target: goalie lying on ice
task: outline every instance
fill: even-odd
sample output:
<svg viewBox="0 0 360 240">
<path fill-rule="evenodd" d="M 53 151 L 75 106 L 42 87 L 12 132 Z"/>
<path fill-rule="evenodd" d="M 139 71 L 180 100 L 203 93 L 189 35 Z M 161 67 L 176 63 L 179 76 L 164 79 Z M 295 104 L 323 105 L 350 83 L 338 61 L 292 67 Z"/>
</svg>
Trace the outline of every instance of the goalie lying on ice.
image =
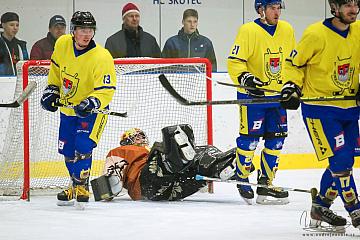
<svg viewBox="0 0 360 240">
<path fill-rule="evenodd" d="M 163 128 L 162 130 L 163 142 L 155 142 L 150 151 L 147 137 L 141 129 L 134 128 L 127 131 L 121 136 L 120 146 L 110 151 L 107 156 L 105 166 L 104 175 L 91 181 L 95 201 L 104 200 L 110 200 L 121 192 L 125 187 L 130 197 L 134 200 L 140 200 L 144 199 L 156 201 L 165 200 L 173 201 L 182 199 L 193 194 L 206 185 L 206 181 L 199 181 L 195 180 L 195 175 L 199 174 L 210 177 L 215 177 L 225 179 L 231 178 L 235 172 L 235 148 L 224 153 L 215 147 L 210 145 L 202 146 L 195 146 L 193 130 L 190 125 L 176 125 Z"/>
</svg>

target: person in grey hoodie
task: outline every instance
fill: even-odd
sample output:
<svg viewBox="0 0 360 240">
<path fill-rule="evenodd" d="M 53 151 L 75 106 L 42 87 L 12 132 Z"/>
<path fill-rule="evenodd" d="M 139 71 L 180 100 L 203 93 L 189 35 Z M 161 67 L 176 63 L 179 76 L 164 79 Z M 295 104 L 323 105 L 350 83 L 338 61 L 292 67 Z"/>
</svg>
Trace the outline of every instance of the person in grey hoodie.
<svg viewBox="0 0 360 240">
<path fill-rule="evenodd" d="M 177 35 L 170 37 L 166 42 L 163 49 L 162 53 L 162 57 L 167 58 L 187 58 L 198 57 L 205 58 L 209 59 L 212 65 L 212 71 L 215 72 L 217 71 L 217 65 L 215 53 L 211 40 L 204 36 L 199 34 L 199 32 L 197 28 L 198 24 L 198 12 L 194 9 L 188 9 L 184 11 L 183 16 L 182 22 L 183 26 L 179 31 Z"/>
<path fill-rule="evenodd" d="M 140 13 L 139 9 L 135 4 L 131 3 L 127 3 L 123 8 L 122 12 L 122 16 L 123 20 L 122 29 L 111 36 L 106 40 L 105 47 L 111 54 L 113 58 L 134 57 L 160 57 L 161 53 L 160 48 L 154 36 L 144 31 L 140 25 L 139 27 L 140 17 Z"/>
</svg>

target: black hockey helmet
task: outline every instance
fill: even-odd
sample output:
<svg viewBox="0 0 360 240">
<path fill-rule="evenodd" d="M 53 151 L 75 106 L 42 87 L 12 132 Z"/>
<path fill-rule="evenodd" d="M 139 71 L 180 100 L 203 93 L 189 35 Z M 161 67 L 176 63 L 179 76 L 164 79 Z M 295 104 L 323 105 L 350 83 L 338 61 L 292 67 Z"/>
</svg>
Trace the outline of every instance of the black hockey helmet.
<svg viewBox="0 0 360 240">
<path fill-rule="evenodd" d="M 333 9 L 332 4 L 337 5 L 339 7 L 344 4 L 349 3 L 353 3 L 351 2 L 357 3 L 357 4 L 360 8 L 360 0 L 328 0 L 329 6 L 330 4 L 331 12 L 333 12 Z"/>
<path fill-rule="evenodd" d="M 336 8 L 340 8 L 343 5 L 349 3 L 357 3 L 357 4 L 360 8 L 360 0 L 328 0 L 328 2 L 330 6 L 331 14 L 336 17 L 340 18 L 341 21 L 343 21 L 342 17 L 340 16 L 336 16 Z"/>
<path fill-rule="evenodd" d="M 73 15 L 71 19 L 71 23 L 70 28 L 72 33 L 74 31 L 76 27 L 84 27 L 96 29 L 96 23 L 95 19 L 91 13 L 89 12 L 76 11 Z"/>
<path fill-rule="evenodd" d="M 336 5 L 340 6 L 347 3 L 355 2 L 355 3 L 357 2 L 359 6 L 360 0 L 328 0 L 329 5 L 331 6 L 331 4 L 338 4 Z"/>
</svg>

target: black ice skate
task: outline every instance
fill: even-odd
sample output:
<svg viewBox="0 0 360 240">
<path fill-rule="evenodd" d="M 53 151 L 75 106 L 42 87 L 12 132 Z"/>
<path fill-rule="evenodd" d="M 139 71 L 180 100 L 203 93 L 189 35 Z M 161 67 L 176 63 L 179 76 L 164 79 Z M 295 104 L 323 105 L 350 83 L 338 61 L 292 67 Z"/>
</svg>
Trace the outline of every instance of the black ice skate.
<svg viewBox="0 0 360 240">
<path fill-rule="evenodd" d="M 257 188 L 256 192 L 258 196 L 257 195 L 256 203 L 266 205 L 284 205 L 289 203 L 288 196 L 288 192 L 283 190 L 279 188 L 273 187 L 271 181 L 265 176 L 261 176 L 260 170 L 258 176 L 260 176 L 258 179 L 258 184 L 262 185 L 266 185 L 270 187 L 269 188 L 261 187 L 257 187 Z"/>
<path fill-rule="evenodd" d="M 350 213 L 350 217 L 352 221 L 352 225 L 356 228 L 360 229 L 360 209 L 356 209 L 358 210 L 355 210 Z"/>
<path fill-rule="evenodd" d="M 68 187 L 70 188 L 64 190 L 57 194 L 57 198 L 58 200 L 57 205 L 60 206 L 73 206 L 75 201 L 74 198 L 74 190 L 72 186 Z"/>
<path fill-rule="evenodd" d="M 242 197 L 247 204 L 252 205 L 253 203 L 252 199 L 254 198 L 254 192 L 251 187 L 252 186 L 240 185 L 242 184 L 237 184 L 237 188 L 241 197 Z M 243 179 L 239 178 L 238 178 L 239 181 L 247 182 L 248 184 L 249 180 L 248 178 Z"/>
<path fill-rule="evenodd" d="M 337 215 L 332 211 L 328 208 L 320 205 L 316 200 L 318 196 L 319 196 L 317 191 L 313 191 L 311 195 L 312 199 L 312 205 L 310 214 L 311 220 L 310 218 L 310 223 L 309 225 L 310 229 L 317 229 L 317 231 L 336 232 L 345 232 L 345 227 L 344 227 L 347 223 L 346 219 L 342 217 Z M 322 202 L 323 201 L 327 202 L 329 204 L 333 203 L 331 202 L 333 201 L 326 199 L 328 198 L 323 198 Z M 323 223 L 323 222 L 329 224 L 327 225 L 321 224 Z M 354 215 L 356 215 L 355 212 Z"/>
<path fill-rule="evenodd" d="M 322 205 L 313 202 L 310 214 L 311 218 L 309 227 L 312 228 L 316 228 L 323 231 L 332 232 L 345 232 L 345 226 L 347 223 L 346 219 L 342 217 L 337 215 L 332 211 L 329 208 L 321 206 Z M 323 225 L 322 222 L 329 224 L 330 225 Z M 359 218 L 358 221 L 360 221 Z"/>
</svg>

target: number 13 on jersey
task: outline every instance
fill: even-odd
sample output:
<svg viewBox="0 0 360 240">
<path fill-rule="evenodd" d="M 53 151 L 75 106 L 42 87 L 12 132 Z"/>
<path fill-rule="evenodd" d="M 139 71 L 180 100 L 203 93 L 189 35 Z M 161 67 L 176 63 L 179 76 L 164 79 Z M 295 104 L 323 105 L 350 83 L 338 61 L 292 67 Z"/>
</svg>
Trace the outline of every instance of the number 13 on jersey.
<svg viewBox="0 0 360 240">
<path fill-rule="evenodd" d="M 105 84 L 110 84 L 111 82 L 111 77 L 108 73 L 107 75 L 104 75 L 103 82 Z"/>
</svg>

